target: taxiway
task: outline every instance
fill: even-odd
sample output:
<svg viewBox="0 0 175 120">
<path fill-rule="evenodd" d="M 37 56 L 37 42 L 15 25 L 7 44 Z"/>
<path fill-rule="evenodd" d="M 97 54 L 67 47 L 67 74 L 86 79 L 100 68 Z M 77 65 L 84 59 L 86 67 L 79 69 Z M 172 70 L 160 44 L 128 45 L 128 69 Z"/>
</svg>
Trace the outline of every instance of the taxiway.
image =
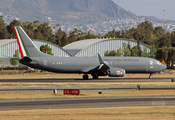
<svg viewBox="0 0 175 120">
<path fill-rule="evenodd" d="M 161 97 L 163 96 L 152 97 L 148 97 L 144 96 L 146 97 L 105 97 L 101 98 L 99 97 L 81 98 L 61 98 L 43 99 L 38 99 L 16 100 L 0 100 L 0 109 L 1 111 L 8 110 L 14 110 L 33 109 L 48 109 L 75 108 L 87 108 L 106 107 L 119 107 L 138 106 L 175 106 L 175 96 L 167 96 Z"/>
</svg>

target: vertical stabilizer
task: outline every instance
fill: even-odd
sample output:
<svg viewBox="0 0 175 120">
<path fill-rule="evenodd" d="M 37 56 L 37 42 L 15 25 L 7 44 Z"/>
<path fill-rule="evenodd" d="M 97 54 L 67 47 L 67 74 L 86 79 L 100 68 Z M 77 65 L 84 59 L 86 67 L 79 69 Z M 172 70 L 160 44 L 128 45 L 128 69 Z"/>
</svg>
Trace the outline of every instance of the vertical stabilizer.
<svg viewBox="0 0 175 120">
<path fill-rule="evenodd" d="M 21 58 L 26 57 L 40 57 L 49 56 L 49 55 L 42 53 L 36 46 L 26 33 L 20 26 L 18 26 L 14 27 L 14 28 L 17 40 L 18 46 L 19 46 L 19 50 L 21 55 Z"/>
</svg>

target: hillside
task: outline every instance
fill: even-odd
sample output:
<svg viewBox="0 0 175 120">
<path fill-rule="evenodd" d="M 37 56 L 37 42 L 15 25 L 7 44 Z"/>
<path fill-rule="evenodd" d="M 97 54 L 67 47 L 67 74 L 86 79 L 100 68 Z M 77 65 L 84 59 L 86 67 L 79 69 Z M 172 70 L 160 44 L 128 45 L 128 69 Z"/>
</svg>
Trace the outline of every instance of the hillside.
<svg viewBox="0 0 175 120">
<path fill-rule="evenodd" d="M 84 22 L 99 20 L 111 18 L 121 18 L 119 19 L 128 18 L 134 18 L 137 16 L 125 10 L 119 6 L 115 4 L 112 0 L 0 0 L 0 12 L 1 12 L 5 15 L 12 15 L 18 17 L 22 21 L 30 21 L 39 20 L 44 21 L 46 17 L 51 17 L 55 20 L 60 21 L 58 22 L 73 21 L 86 21 Z"/>
</svg>

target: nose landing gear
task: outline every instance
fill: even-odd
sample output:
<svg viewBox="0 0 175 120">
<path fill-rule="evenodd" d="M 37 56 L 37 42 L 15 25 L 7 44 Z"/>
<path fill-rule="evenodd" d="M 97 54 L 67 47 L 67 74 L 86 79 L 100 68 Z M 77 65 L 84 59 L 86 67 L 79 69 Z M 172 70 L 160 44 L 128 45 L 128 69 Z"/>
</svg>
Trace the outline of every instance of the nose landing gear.
<svg viewBox="0 0 175 120">
<path fill-rule="evenodd" d="M 149 79 L 150 79 L 154 78 L 152 76 L 152 72 L 149 77 Z"/>
</svg>

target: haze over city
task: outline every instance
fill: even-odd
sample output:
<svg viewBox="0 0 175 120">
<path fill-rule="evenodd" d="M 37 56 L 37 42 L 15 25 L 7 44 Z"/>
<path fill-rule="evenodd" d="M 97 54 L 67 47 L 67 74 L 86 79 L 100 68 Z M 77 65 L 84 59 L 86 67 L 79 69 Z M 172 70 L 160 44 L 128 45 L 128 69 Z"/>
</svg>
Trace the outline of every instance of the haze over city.
<svg viewBox="0 0 175 120">
<path fill-rule="evenodd" d="M 32 21 L 38 20 L 42 22 L 47 21 L 53 29 L 56 24 L 60 25 L 59 27 L 64 31 L 68 32 L 68 33 L 72 31 L 76 28 L 84 32 L 91 32 L 95 34 L 105 34 L 114 29 L 117 31 L 123 30 L 127 30 L 133 28 L 137 28 L 138 24 L 143 22 L 148 21 L 152 22 L 154 28 L 160 26 L 167 31 L 172 32 L 175 30 L 175 18 L 173 15 L 174 8 L 173 6 L 175 2 L 171 0 L 145 0 L 147 1 L 139 0 L 94 0 L 96 1 L 90 0 L 57 0 L 53 1 L 45 0 L 39 1 L 41 0 L 32 0 L 28 1 L 20 0 L 13 0 L 12 2 L 8 1 L 0 0 L 1 5 L 0 10 L 0 15 L 3 15 L 4 21 L 5 19 L 6 24 L 10 24 L 14 19 L 21 22 Z M 57 29 L 52 30 L 55 32 Z M 114 2 L 117 4 L 119 5 L 115 5 Z M 5 7 L 3 6 L 8 5 Z M 23 9 L 23 11 L 20 10 Z M 31 7 L 28 6 L 33 6 Z M 9 10 L 10 7 L 10 12 Z"/>
<path fill-rule="evenodd" d="M 160 19 L 166 19 L 175 20 L 175 16 L 174 13 L 175 9 L 174 4 L 175 6 L 175 0 L 113 0 L 114 2 L 125 9 L 130 11 L 137 15 L 150 16 L 154 16 Z M 165 10 L 164 12 L 162 11 Z"/>
</svg>

